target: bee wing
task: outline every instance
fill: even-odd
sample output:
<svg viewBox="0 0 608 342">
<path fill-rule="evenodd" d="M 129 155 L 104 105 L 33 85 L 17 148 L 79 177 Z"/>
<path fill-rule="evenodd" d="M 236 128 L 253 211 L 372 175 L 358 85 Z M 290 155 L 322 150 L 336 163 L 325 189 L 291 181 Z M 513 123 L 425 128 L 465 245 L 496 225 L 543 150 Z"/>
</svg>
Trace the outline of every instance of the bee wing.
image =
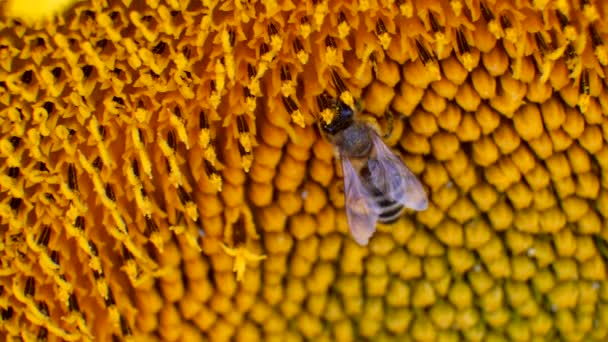
<svg viewBox="0 0 608 342">
<path fill-rule="evenodd" d="M 389 148 L 377 134 L 374 132 L 371 134 L 376 155 L 375 164 L 370 160 L 369 165 L 371 177 L 377 188 L 387 195 L 393 200 L 409 208 L 420 211 L 427 209 L 428 205 L 427 195 L 421 183 L 415 175 L 408 169 L 400 158 L 393 152 Z"/>
<path fill-rule="evenodd" d="M 376 222 L 379 216 L 379 209 L 368 190 L 364 186 L 357 171 L 354 168 L 349 158 L 341 157 L 344 179 L 345 207 L 349 226 L 351 233 L 359 245 L 367 245 L 369 239 L 374 233 L 376 226 Z"/>
</svg>

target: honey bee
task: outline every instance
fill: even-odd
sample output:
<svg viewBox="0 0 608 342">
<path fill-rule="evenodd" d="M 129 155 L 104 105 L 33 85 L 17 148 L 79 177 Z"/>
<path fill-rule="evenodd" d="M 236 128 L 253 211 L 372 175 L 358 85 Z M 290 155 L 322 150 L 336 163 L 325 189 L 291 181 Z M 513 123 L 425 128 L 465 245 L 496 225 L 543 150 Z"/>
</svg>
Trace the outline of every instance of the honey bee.
<svg viewBox="0 0 608 342">
<path fill-rule="evenodd" d="M 428 199 L 422 184 L 403 162 L 384 142 L 374 128 L 364 121 L 357 118 L 360 108 L 354 109 L 342 101 L 323 96 L 317 98 L 322 111 L 327 108 L 336 111 L 333 120 L 327 124 L 322 122 L 319 125 L 323 134 L 336 148 L 343 169 L 345 204 L 347 218 L 351 233 L 358 244 L 367 245 L 368 241 L 375 231 L 377 222 L 389 224 L 396 221 L 401 215 L 406 207 L 419 211 L 426 210 L 428 206 Z"/>
</svg>

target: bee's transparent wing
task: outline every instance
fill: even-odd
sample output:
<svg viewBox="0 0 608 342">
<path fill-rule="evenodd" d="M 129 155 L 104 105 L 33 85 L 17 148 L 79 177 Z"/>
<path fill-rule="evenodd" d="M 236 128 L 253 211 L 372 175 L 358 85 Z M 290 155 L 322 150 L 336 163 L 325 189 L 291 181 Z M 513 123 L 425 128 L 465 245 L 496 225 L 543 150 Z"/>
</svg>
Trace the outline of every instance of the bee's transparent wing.
<svg viewBox="0 0 608 342">
<path fill-rule="evenodd" d="M 400 203 L 406 207 L 419 211 L 427 209 L 428 205 L 427 195 L 421 183 L 415 175 L 408 169 L 400 158 L 393 152 L 390 149 L 376 133 L 372 132 L 371 134 L 376 154 L 376 159 L 368 163 L 372 180 L 377 188 L 396 202 Z"/>
<path fill-rule="evenodd" d="M 368 190 L 364 186 L 357 171 L 354 168 L 350 160 L 347 158 L 341 157 L 344 180 L 345 206 L 349 227 L 354 239 L 361 245 L 367 245 L 369 239 L 373 234 L 376 228 L 376 224 L 379 214 L 379 209 Z"/>
</svg>

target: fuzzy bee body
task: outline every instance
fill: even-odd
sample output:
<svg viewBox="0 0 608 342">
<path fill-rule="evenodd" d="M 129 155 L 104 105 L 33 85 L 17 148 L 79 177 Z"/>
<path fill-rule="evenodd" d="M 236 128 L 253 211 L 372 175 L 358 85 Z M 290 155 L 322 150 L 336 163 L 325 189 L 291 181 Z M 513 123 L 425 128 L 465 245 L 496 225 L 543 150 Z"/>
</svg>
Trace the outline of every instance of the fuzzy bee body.
<svg viewBox="0 0 608 342">
<path fill-rule="evenodd" d="M 320 128 L 329 141 L 336 147 L 342 166 L 344 178 L 345 207 L 350 230 L 355 240 L 362 245 L 366 245 L 375 230 L 376 223 L 391 223 L 396 221 L 407 207 L 416 210 L 425 210 L 428 205 L 427 196 L 419 180 L 407 168 L 398 156 L 390 150 L 373 128 L 364 122 L 356 119 L 356 111 L 340 100 L 332 102 L 329 108 L 335 111 L 334 119 L 329 124 L 321 124 Z"/>
</svg>

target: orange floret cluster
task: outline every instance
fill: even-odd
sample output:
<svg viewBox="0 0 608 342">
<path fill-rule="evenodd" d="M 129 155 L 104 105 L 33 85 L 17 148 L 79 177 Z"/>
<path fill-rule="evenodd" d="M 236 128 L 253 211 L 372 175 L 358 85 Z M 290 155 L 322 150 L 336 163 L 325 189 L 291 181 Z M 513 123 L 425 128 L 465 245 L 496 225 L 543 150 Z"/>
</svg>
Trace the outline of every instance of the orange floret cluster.
<svg viewBox="0 0 608 342">
<path fill-rule="evenodd" d="M 540 341 L 544 340 L 603 341 L 608 337 L 608 285 L 606 269 L 608 254 L 608 91 L 606 87 L 608 6 L 599 0 L 473 0 L 245 1 L 181 0 L 83 0 L 59 16 L 36 22 L 41 8 L 7 7 L 0 23 L 0 337 L 25 340 L 314 341 Z M 397 114 L 386 141 L 425 185 L 430 199 L 428 211 L 407 214 L 393 225 L 380 225 L 368 246 L 359 246 L 350 236 L 344 208 L 342 172 L 331 145 L 319 135 L 316 122 L 333 120 L 332 111 L 320 112 L 316 98 L 322 94 L 338 97 L 351 106 L 361 102 L 369 119 L 383 129 L 388 127 L 387 109 Z M 75 2 L 57 0 L 53 12 Z"/>
</svg>

